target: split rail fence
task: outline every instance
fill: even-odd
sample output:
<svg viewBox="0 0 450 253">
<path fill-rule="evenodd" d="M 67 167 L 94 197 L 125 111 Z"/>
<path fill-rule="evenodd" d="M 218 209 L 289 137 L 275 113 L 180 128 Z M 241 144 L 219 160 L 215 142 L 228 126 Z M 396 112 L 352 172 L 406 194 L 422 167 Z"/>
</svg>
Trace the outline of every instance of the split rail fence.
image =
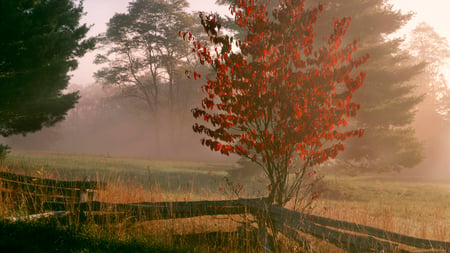
<svg viewBox="0 0 450 253">
<path fill-rule="evenodd" d="M 308 234 L 332 244 L 349 252 L 398 252 L 402 253 L 435 252 L 450 253 L 450 242 L 424 239 L 418 238 L 350 222 L 297 212 L 278 206 L 267 207 L 263 199 L 243 199 L 219 201 L 165 202 L 146 202 L 126 204 L 104 203 L 95 200 L 95 192 L 104 188 L 106 184 L 98 182 L 74 181 L 62 181 L 34 178 L 0 171 L 0 189 L 3 198 L 26 193 L 32 201 L 38 201 L 39 205 L 34 204 L 30 210 L 37 211 L 36 205 L 42 213 L 31 215 L 37 217 L 52 215 L 61 217 L 65 216 L 76 215 L 81 221 L 85 220 L 99 223 L 119 221 L 125 219 L 148 220 L 186 218 L 209 215 L 227 215 L 250 214 L 256 217 L 269 217 L 273 225 L 279 232 L 303 245 L 308 245 L 308 241 L 303 234 Z M 261 244 L 265 252 L 270 252 L 270 248 L 265 244 Z M 416 249 L 407 251 L 405 246 Z"/>
<path fill-rule="evenodd" d="M 94 201 L 96 197 L 96 191 L 104 188 L 106 184 L 100 182 L 83 180 L 84 181 L 69 181 L 46 179 L 22 175 L 6 172 L 0 172 L 0 190 L 2 199 L 8 199 L 10 203 L 22 203 L 29 213 L 36 213 L 42 211 L 44 203 L 48 201 L 64 203 L 67 205 L 76 205 L 76 204 L 88 201 Z"/>
</svg>

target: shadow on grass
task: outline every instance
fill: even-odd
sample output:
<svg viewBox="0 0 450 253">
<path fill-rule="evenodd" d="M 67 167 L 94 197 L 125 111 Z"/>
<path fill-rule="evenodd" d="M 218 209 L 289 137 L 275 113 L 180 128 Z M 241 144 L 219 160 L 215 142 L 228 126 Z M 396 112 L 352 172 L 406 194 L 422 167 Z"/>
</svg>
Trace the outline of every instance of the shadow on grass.
<svg viewBox="0 0 450 253">
<path fill-rule="evenodd" d="M 150 238 L 145 238 L 146 241 L 134 239 L 130 237 L 120 240 L 115 236 L 107 233 L 89 233 L 83 230 L 78 230 L 68 227 L 62 227 L 51 223 L 19 222 L 13 223 L 8 221 L 0 220 L 0 252 L 8 253 L 9 252 L 81 252 L 85 253 L 98 252 L 190 252 L 186 249 L 177 249 L 161 246 Z"/>
<path fill-rule="evenodd" d="M 172 238 L 175 242 L 178 242 L 182 245 L 209 245 L 207 252 L 260 252 L 259 246 L 257 242 L 257 238 L 255 234 L 249 234 L 245 235 L 240 232 L 211 232 L 191 234 L 181 235 L 173 235 Z"/>
</svg>

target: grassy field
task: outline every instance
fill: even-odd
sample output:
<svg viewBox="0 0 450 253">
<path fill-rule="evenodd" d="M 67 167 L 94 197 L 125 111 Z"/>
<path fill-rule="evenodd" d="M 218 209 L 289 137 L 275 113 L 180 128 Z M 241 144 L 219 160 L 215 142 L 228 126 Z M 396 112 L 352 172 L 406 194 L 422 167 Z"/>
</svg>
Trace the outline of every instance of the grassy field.
<svg viewBox="0 0 450 253">
<path fill-rule="evenodd" d="M 425 182 L 411 182 L 380 177 L 326 177 L 326 185 L 332 190 L 328 192 L 329 197 L 324 196 L 317 201 L 315 213 L 332 218 L 351 221 L 405 234 L 425 238 L 448 241 L 450 237 L 450 184 Z"/>
<path fill-rule="evenodd" d="M 82 179 L 87 177 L 107 181 L 108 187 L 98 195 L 100 201 L 123 203 L 149 201 L 214 200 L 236 198 L 227 189 L 224 177 L 229 177 L 229 171 L 237 168 L 234 163 L 210 163 L 171 161 L 151 161 L 143 159 L 123 158 L 95 155 L 46 153 L 42 152 L 13 152 L 3 163 L 0 169 L 36 176 L 63 179 Z M 26 248 L 21 252 L 52 252 L 45 245 L 55 243 L 51 240 L 57 240 L 64 251 L 71 252 L 244 252 L 258 251 L 258 247 L 253 236 L 243 231 L 236 233 L 241 217 L 206 217 L 133 223 L 110 224 L 106 227 L 89 224 L 82 227 L 62 226 L 53 223 L 40 225 L 24 223 L 18 224 L 11 224 L 7 222 L 0 223 L 0 252 L 8 252 L 8 247 L 13 247 L 32 234 L 57 234 L 41 241 L 43 245 L 23 244 L 37 249 Z M 324 216 L 368 225 L 417 237 L 448 241 L 450 237 L 450 184 L 415 181 L 407 181 L 390 175 L 370 175 L 351 177 L 328 174 L 323 179 L 323 194 L 313 205 L 312 213 Z M 263 193 L 255 191 L 250 185 L 259 182 L 253 179 L 242 180 L 230 178 L 246 186 L 240 196 L 249 197 Z M 323 252 L 339 252 L 339 250 L 313 239 L 315 246 Z M 2 216 L 17 215 L 18 210 L 11 210 L 2 205 L 0 212 Z M 296 248 L 291 243 L 285 243 L 285 252 L 291 252 Z M 16 239 L 7 241 L 4 236 Z"/>
<path fill-rule="evenodd" d="M 43 176 L 47 178 L 54 178 L 72 180 L 76 179 L 81 180 L 87 178 L 91 180 L 98 180 L 117 183 L 118 184 L 131 182 L 144 188 L 151 189 L 160 188 L 160 191 L 172 195 L 180 193 L 183 195 L 187 194 L 197 199 L 204 198 L 205 191 L 209 191 L 212 189 L 219 189 L 219 180 L 228 175 L 227 171 L 235 165 L 231 163 L 216 163 L 200 162 L 178 161 L 160 161 L 122 157 L 112 157 L 103 155 L 81 154 L 67 154 L 47 152 L 12 152 L 3 163 L 3 168 L 14 172 L 18 172 L 34 176 Z"/>
</svg>

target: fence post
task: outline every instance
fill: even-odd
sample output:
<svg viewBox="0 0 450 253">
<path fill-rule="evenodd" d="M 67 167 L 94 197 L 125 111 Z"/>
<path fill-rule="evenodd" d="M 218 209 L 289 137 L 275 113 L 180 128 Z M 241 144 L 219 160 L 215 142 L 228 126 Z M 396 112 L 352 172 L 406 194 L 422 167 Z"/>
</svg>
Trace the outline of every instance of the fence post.
<svg viewBox="0 0 450 253">
<path fill-rule="evenodd" d="M 85 177 L 82 184 L 80 187 L 80 197 L 78 203 L 77 213 L 78 221 L 79 223 L 83 223 L 85 222 L 87 217 L 86 218 L 85 209 L 83 203 L 86 203 L 88 200 L 87 190 L 86 183 L 86 179 Z"/>
<path fill-rule="evenodd" d="M 263 219 L 258 218 L 258 238 L 260 242 L 261 247 L 264 253 L 271 253 L 275 252 L 273 250 L 274 247 L 272 241 L 273 241 L 272 236 L 268 233 L 267 228 L 265 223 Z"/>
<path fill-rule="evenodd" d="M 277 252 L 276 237 L 277 232 L 275 227 L 270 216 L 270 211 L 269 205 L 267 202 L 267 198 L 263 198 L 256 201 L 252 206 L 252 212 L 256 217 L 258 221 L 258 238 L 260 242 L 261 247 L 264 253 L 272 253 Z M 271 230 L 272 234 L 269 234 L 269 229 Z"/>
</svg>

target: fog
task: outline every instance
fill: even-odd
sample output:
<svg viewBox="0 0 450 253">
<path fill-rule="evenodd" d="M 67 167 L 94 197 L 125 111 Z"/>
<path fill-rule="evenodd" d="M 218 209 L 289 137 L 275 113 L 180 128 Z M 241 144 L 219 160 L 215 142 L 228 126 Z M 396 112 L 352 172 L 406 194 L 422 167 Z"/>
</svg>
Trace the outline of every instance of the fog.
<svg viewBox="0 0 450 253">
<path fill-rule="evenodd" d="M 59 152 L 89 153 L 116 156 L 127 156 L 154 159 L 187 160 L 192 161 L 221 161 L 234 158 L 227 157 L 212 152 L 200 144 L 201 135 L 192 132 L 193 119 L 189 110 L 201 99 L 196 99 L 183 92 L 186 101 L 173 112 L 162 108 L 157 117 L 150 114 L 141 101 L 121 96 L 119 90 L 111 88 L 105 88 L 97 84 L 87 86 L 71 85 L 70 90 L 80 90 L 81 98 L 75 108 L 68 112 L 66 119 L 50 128 L 45 128 L 41 131 L 23 136 L 19 135 L 10 137 L 1 141 L 10 145 L 13 149 L 22 150 L 41 150 Z"/>
<path fill-rule="evenodd" d="M 193 89 L 193 93 L 189 96 L 185 91 L 183 95 L 187 98 L 184 104 L 172 113 L 165 110 L 159 113 L 158 118 L 152 117 L 143 105 L 138 101 L 120 96 L 119 89 L 105 88 L 97 84 L 92 84 L 87 86 L 71 85 L 71 90 L 80 90 L 81 98 L 75 108 L 68 112 L 67 119 L 50 128 L 45 128 L 41 131 L 23 136 L 14 136 L 1 140 L 17 150 L 31 150 L 61 152 L 90 153 L 104 155 L 138 157 L 153 159 L 199 161 L 236 161 L 237 157 L 227 157 L 200 145 L 201 136 L 192 131 L 193 118 L 190 109 L 198 104 L 201 95 L 198 87 Z M 407 179 L 415 179 L 449 181 L 450 177 L 450 124 L 433 111 L 434 105 L 432 99 L 427 99 L 419 105 L 414 126 L 419 139 L 423 142 L 426 156 L 425 160 L 417 166 L 391 175 L 397 177 L 403 177 Z"/>
<path fill-rule="evenodd" d="M 415 121 L 413 125 L 416 131 L 418 137 L 423 143 L 424 147 L 425 159 L 419 165 L 414 168 L 406 170 L 401 174 L 408 176 L 417 177 L 425 179 L 450 181 L 450 122 L 443 119 L 441 115 L 432 110 L 435 108 L 431 98 L 426 98 L 420 105 L 417 112 Z"/>
</svg>

